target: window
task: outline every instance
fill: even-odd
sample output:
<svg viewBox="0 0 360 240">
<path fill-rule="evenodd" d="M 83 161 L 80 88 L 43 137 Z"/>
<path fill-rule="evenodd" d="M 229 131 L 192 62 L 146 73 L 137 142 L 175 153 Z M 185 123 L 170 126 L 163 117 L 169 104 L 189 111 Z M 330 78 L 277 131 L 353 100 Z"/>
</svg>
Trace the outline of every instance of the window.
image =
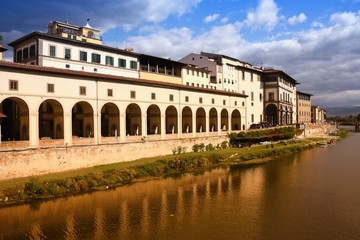
<svg viewBox="0 0 360 240">
<path fill-rule="evenodd" d="M 27 47 L 23 49 L 23 59 L 27 59 L 29 56 L 29 50 Z"/>
<path fill-rule="evenodd" d="M 185 102 L 189 102 L 189 97 L 187 96 L 185 96 Z"/>
<path fill-rule="evenodd" d="M 262 93 L 260 93 L 259 96 L 260 101 L 262 101 Z"/>
<path fill-rule="evenodd" d="M 16 80 L 10 80 L 9 83 L 9 89 L 12 90 L 18 90 L 18 81 Z"/>
<path fill-rule="evenodd" d="M 251 101 L 254 101 L 254 92 L 251 92 Z"/>
<path fill-rule="evenodd" d="M 131 99 L 135 99 L 136 97 L 136 92 L 134 91 L 130 91 L 130 97 Z"/>
<path fill-rule="evenodd" d="M 253 73 L 251 73 L 251 82 L 253 82 Z"/>
<path fill-rule="evenodd" d="M 215 104 L 215 99 L 213 97 L 212 101 L 212 104 Z"/>
<path fill-rule="evenodd" d="M 186 82 L 186 85 L 189 86 L 189 82 Z"/>
<path fill-rule="evenodd" d="M 87 61 L 87 52 L 84 51 L 80 51 L 80 60 L 83 61 Z"/>
<path fill-rule="evenodd" d="M 133 69 L 137 69 L 137 62 L 135 61 L 130 61 L 130 68 Z"/>
<path fill-rule="evenodd" d="M 199 101 L 199 103 L 202 104 L 203 102 L 203 100 L 200 96 Z"/>
<path fill-rule="evenodd" d="M 107 93 L 108 97 L 112 97 L 113 95 L 113 89 L 107 89 Z"/>
<path fill-rule="evenodd" d="M 245 102 L 243 100 L 242 104 L 243 108 L 245 106 Z"/>
<path fill-rule="evenodd" d="M 236 102 L 235 100 L 234 105 L 237 106 L 237 101 Z"/>
<path fill-rule="evenodd" d="M 86 95 L 86 87 L 84 86 L 80 86 L 80 90 L 79 88 L 80 95 L 84 95 L 82 96 Z"/>
<path fill-rule="evenodd" d="M 151 99 L 154 100 L 156 99 L 156 94 L 155 93 L 151 93 Z"/>
<path fill-rule="evenodd" d="M 56 47 L 54 46 L 50 46 L 49 53 L 51 57 L 55 57 L 56 55 Z"/>
<path fill-rule="evenodd" d="M 254 114 L 251 114 L 251 121 L 253 124 L 254 120 Z"/>
<path fill-rule="evenodd" d="M 118 66 L 121 67 L 126 68 L 126 59 L 123 59 L 119 58 L 118 61 Z"/>
<path fill-rule="evenodd" d="M 170 94 L 169 97 L 169 101 L 174 101 L 174 97 L 173 94 Z"/>
<path fill-rule="evenodd" d="M 189 69 L 186 69 L 187 75 L 189 75 Z"/>
<path fill-rule="evenodd" d="M 70 68 L 70 65 L 68 64 L 65 65 L 66 68 Z"/>
<path fill-rule="evenodd" d="M 226 105 L 226 100 L 223 100 L 223 105 Z"/>
<path fill-rule="evenodd" d="M 16 56 L 17 56 L 16 60 L 17 58 L 17 62 L 18 62 L 22 61 L 22 57 L 23 53 L 22 55 L 22 50 L 18 50 Z"/>
<path fill-rule="evenodd" d="M 114 66 L 114 58 L 110 56 L 106 56 L 105 59 L 105 64 L 107 65 Z"/>
<path fill-rule="evenodd" d="M 274 101 L 274 94 L 275 93 L 271 92 L 269 94 L 269 101 Z"/>
<path fill-rule="evenodd" d="M 50 93 L 54 93 L 54 84 L 47 84 L 47 92 Z"/>
<path fill-rule="evenodd" d="M 92 53 L 92 63 L 99 63 L 100 65 L 101 59 L 101 55 L 100 54 Z"/>
<path fill-rule="evenodd" d="M 36 56 L 35 55 L 35 45 L 31 45 L 30 48 L 30 57 Z"/>
<path fill-rule="evenodd" d="M 245 80 L 245 73 L 246 72 L 242 71 L 242 80 Z"/>
<path fill-rule="evenodd" d="M 65 57 L 64 55 L 65 59 L 70 59 L 71 57 L 71 49 L 67 48 L 65 48 Z"/>
</svg>

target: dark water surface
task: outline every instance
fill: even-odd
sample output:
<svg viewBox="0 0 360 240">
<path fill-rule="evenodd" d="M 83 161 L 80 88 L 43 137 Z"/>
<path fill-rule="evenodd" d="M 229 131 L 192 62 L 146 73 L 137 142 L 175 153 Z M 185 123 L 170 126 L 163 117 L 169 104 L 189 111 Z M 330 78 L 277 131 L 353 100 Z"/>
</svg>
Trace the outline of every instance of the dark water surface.
<svg viewBox="0 0 360 240">
<path fill-rule="evenodd" d="M 0 240 L 9 239 L 171 239 L 193 239 L 197 240 L 208 239 L 314 239 L 360 239 L 360 134 L 354 134 L 333 146 L 305 151 L 286 159 L 261 166 L 244 169 L 237 167 L 216 170 L 197 175 L 190 175 L 146 182 L 118 188 L 114 190 L 55 200 L 39 204 L 25 205 L 0 209 Z"/>
</svg>

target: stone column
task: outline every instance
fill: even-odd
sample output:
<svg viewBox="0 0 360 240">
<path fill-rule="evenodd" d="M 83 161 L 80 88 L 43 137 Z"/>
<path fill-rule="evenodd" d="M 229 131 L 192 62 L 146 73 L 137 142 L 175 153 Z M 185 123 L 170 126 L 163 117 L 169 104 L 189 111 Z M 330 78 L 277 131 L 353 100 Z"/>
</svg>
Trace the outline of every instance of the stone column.
<svg viewBox="0 0 360 240">
<path fill-rule="evenodd" d="M 29 138 L 30 146 L 38 146 L 39 144 L 39 125 L 38 121 L 39 117 L 39 113 L 37 112 L 30 112 L 29 125 Z"/>
<path fill-rule="evenodd" d="M 165 139 L 166 131 L 166 116 L 165 114 L 161 114 L 160 120 L 161 124 L 160 130 L 161 132 L 161 139 Z"/>
<path fill-rule="evenodd" d="M 120 114 L 120 126 L 119 124 L 120 128 L 119 126 L 120 134 L 119 132 L 120 136 L 120 141 L 123 142 L 125 141 L 126 135 L 126 114 Z"/>
<path fill-rule="evenodd" d="M 100 144 L 101 142 L 101 114 L 100 114 L 96 112 L 95 114 L 94 112 L 94 121 L 95 119 L 94 128 L 94 143 L 96 144 Z"/>
<path fill-rule="evenodd" d="M 65 145 L 72 145 L 72 114 L 70 113 L 64 113 L 64 141 Z"/>
</svg>

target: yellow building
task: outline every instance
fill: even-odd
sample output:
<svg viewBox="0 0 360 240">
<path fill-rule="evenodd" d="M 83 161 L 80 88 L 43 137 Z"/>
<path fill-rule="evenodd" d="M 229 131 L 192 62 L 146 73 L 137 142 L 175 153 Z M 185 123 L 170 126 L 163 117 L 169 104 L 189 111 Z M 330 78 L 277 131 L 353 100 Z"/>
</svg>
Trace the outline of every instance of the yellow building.
<svg viewBox="0 0 360 240">
<path fill-rule="evenodd" d="M 312 95 L 310 94 L 298 91 L 297 92 L 297 123 L 311 123 L 311 97 Z"/>
<path fill-rule="evenodd" d="M 62 22 L 58 21 L 50 22 L 48 25 L 48 34 L 56 36 L 59 36 L 70 39 L 102 45 L 102 40 L 100 34 L 100 30 L 99 30 L 92 28 L 89 24 L 89 18 L 86 25 L 82 27 L 71 24 L 67 22 Z"/>
</svg>

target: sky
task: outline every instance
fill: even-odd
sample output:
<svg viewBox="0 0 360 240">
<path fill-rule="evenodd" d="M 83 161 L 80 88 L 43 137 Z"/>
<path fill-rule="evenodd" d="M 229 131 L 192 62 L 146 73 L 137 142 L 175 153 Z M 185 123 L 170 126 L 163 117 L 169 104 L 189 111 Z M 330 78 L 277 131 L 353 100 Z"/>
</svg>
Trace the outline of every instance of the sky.
<svg viewBox="0 0 360 240">
<path fill-rule="evenodd" d="M 203 51 L 221 54 L 247 62 L 258 67 L 273 68 L 283 71 L 298 81 L 297 90 L 314 95 L 311 102 L 322 107 L 360 106 L 360 0 L 187 0 L 74 0 L 1 0 L 0 33 L 3 37 L 3 46 L 9 49 L 4 55 L 4 60 L 12 61 L 12 48 L 6 45 L 12 41 L 34 31 L 46 32 L 48 23 L 55 20 L 64 21 L 77 25 L 85 26 L 88 18 L 92 27 L 101 30 L 104 45 L 120 48 L 133 48 L 135 52 L 178 60 L 190 53 L 199 53 Z"/>
</svg>

